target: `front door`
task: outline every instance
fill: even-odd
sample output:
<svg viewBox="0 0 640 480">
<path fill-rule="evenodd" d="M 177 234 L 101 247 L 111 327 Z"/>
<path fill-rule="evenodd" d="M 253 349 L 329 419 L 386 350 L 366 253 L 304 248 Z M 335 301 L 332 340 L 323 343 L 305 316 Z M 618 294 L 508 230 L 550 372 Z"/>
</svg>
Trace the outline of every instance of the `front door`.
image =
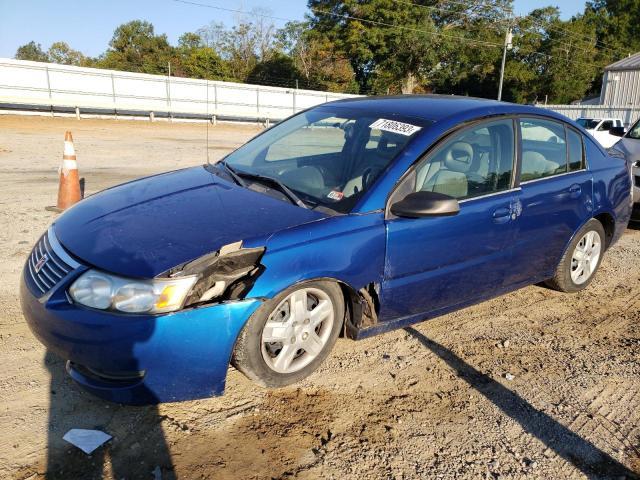
<svg viewBox="0 0 640 480">
<path fill-rule="evenodd" d="M 515 156 L 514 121 L 509 118 L 476 123 L 447 138 L 416 166 L 391 197 L 391 202 L 400 200 L 403 192 L 426 190 L 442 193 L 458 198 L 461 210 L 456 216 L 412 219 L 389 216 L 386 223 L 387 239 L 385 274 L 381 294 L 380 320 L 384 321 L 421 314 L 428 315 L 492 295 L 503 286 L 510 259 L 510 248 L 514 232 L 513 222 L 514 210 L 513 169 Z"/>
</svg>

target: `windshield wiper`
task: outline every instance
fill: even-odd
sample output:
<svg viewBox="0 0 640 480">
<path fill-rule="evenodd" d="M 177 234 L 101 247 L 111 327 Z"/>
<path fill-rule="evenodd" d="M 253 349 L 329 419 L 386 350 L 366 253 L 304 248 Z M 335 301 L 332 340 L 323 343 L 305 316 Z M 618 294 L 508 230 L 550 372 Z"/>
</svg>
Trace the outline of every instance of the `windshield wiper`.
<svg viewBox="0 0 640 480">
<path fill-rule="evenodd" d="M 232 177 L 235 182 L 239 185 L 243 187 L 247 187 L 245 183 L 235 170 L 235 169 L 228 165 L 225 161 L 220 161 L 222 162 L 218 162 L 218 165 L 222 165 L 230 176 Z"/>
<path fill-rule="evenodd" d="M 285 196 L 295 204 L 303 208 L 308 209 L 309 207 L 288 187 L 277 179 L 272 177 L 237 170 L 226 163 L 226 161 L 220 161 L 217 165 L 222 165 L 229 174 L 235 180 L 237 184 L 243 187 L 246 187 L 246 182 L 241 178 L 243 177 L 253 179 L 264 183 L 268 183 L 276 186 L 278 190 L 285 194 Z"/>
<path fill-rule="evenodd" d="M 290 200 L 295 204 L 303 208 L 308 209 L 309 207 L 288 187 L 276 178 L 271 177 L 259 174 L 236 170 L 235 172 L 237 176 L 255 180 L 259 182 L 270 184 L 274 186 L 284 194 Z M 229 168 L 229 165 L 224 164 Z"/>
</svg>

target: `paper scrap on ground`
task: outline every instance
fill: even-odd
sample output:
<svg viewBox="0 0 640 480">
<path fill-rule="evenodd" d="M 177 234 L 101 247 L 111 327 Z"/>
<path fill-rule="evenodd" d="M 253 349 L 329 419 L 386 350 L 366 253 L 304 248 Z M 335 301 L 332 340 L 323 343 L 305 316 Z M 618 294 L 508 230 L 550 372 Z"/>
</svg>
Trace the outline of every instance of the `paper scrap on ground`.
<svg viewBox="0 0 640 480">
<path fill-rule="evenodd" d="M 68 442 L 79 448 L 87 454 L 91 454 L 97 448 L 112 438 L 112 436 L 98 430 L 78 429 L 71 429 L 64 435 L 63 439 Z"/>
</svg>

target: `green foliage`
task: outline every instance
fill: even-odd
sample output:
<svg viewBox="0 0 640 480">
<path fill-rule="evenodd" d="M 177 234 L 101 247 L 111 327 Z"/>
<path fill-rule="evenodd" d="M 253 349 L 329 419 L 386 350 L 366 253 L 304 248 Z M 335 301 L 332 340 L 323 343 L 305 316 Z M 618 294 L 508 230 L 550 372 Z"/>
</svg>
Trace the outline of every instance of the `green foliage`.
<svg viewBox="0 0 640 480">
<path fill-rule="evenodd" d="M 506 2 L 501 0 L 491 5 L 478 5 L 470 7 L 459 4 L 450 4 L 446 9 L 438 0 L 427 0 L 416 4 L 409 0 L 372 0 L 364 3 L 357 0 L 309 0 L 312 15 L 313 28 L 331 40 L 338 51 L 343 52 L 350 60 L 361 90 L 379 93 L 408 93 L 446 89 L 465 90 L 464 84 L 476 85 L 478 75 L 483 76 L 493 72 L 492 61 L 498 58 L 499 51 L 489 52 L 485 42 L 501 43 L 491 25 L 504 16 L 500 7 Z M 474 39 L 479 43 L 469 44 L 469 39 Z M 469 8 L 478 10 L 470 15 Z"/>
<path fill-rule="evenodd" d="M 281 53 L 276 53 L 267 60 L 256 64 L 247 77 L 247 82 L 257 84 L 278 86 L 287 87 L 295 87 L 297 82 L 302 76 L 295 66 L 292 57 Z"/>
<path fill-rule="evenodd" d="M 153 24 L 140 20 L 134 20 L 117 27 L 109 44 L 109 48 L 106 52 L 98 61 L 97 66 L 104 68 L 152 74 L 167 74 L 168 66 L 173 52 L 165 34 L 155 35 Z"/>
<path fill-rule="evenodd" d="M 600 47 L 604 50 L 611 59 L 640 51 L 640 0 L 593 0 L 587 2 L 584 17 L 586 22 L 595 28 Z M 604 48 L 604 45 L 613 48 L 611 49 Z"/>
<path fill-rule="evenodd" d="M 358 93 L 359 88 L 355 79 L 355 75 L 348 58 L 336 54 L 334 43 L 327 38 L 311 28 L 310 22 L 289 22 L 277 32 L 276 42 L 277 48 L 283 51 L 292 58 L 296 74 L 299 80 L 299 86 L 303 88 L 353 93 Z"/>
<path fill-rule="evenodd" d="M 171 64 L 171 75 L 255 83 L 354 93 L 411 93 L 430 92 L 495 98 L 497 94 L 505 35 L 510 27 L 513 33 L 513 48 L 507 52 L 503 93 L 503 99 L 523 103 L 542 101 L 567 103 L 598 92 L 604 66 L 640 49 L 640 0 L 589 0 L 583 13 L 562 21 L 557 6 L 535 9 L 526 16 L 512 17 L 509 13 L 513 0 L 494 0 L 490 2 L 444 2 L 440 0 L 308 0 L 309 14 L 304 21 L 289 22 L 278 30 L 270 20 L 269 10 L 255 9 L 238 19 L 231 29 L 218 22 L 212 22 L 196 31 L 184 33 L 172 47 L 164 34 L 156 34 L 151 23 L 137 19 L 117 27 L 106 52 L 96 59 L 86 57 L 63 42 L 55 42 L 46 52 L 34 41 L 18 48 L 15 58 L 167 75 Z"/>
<path fill-rule="evenodd" d="M 88 63 L 88 59 L 79 51 L 71 49 L 67 43 L 58 41 L 52 44 L 48 50 L 49 61 L 55 63 L 68 65 L 83 66 Z"/>
<path fill-rule="evenodd" d="M 176 50 L 172 59 L 173 71 L 172 73 L 177 76 L 215 80 L 231 80 L 231 75 L 227 63 L 218 55 L 214 49 L 204 44 L 202 38 L 196 33 L 184 33 L 179 40 L 179 46 Z"/>
<path fill-rule="evenodd" d="M 48 62 L 49 58 L 47 54 L 42 50 L 41 44 L 32 41 L 28 43 L 19 47 L 16 52 L 15 58 L 21 60 L 28 60 L 33 61 Z"/>
</svg>

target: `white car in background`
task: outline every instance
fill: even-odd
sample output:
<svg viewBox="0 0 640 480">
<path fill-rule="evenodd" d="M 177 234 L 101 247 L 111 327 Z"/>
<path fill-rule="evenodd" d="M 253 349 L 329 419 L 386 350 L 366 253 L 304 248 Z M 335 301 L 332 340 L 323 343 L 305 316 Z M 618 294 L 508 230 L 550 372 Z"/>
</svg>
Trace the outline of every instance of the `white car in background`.
<svg viewBox="0 0 640 480">
<path fill-rule="evenodd" d="M 609 131 L 612 128 L 624 128 L 622 120 L 614 118 L 579 118 L 575 121 L 584 128 L 605 148 L 609 148 L 621 139 L 619 136 L 612 135 Z"/>
<path fill-rule="evenodd" d="M 624 133 L 621 129 L 613 129 L 612 133 L 617 134 L 621 138 L 610 151 L 618 152 L 628 160 L 632 166 L 633 194 L 633 206 L 631 219 L 640 222 L 640 119 L 638 119 L 634 125 L 632 125 L 628 132 Z"/>
</svg>

